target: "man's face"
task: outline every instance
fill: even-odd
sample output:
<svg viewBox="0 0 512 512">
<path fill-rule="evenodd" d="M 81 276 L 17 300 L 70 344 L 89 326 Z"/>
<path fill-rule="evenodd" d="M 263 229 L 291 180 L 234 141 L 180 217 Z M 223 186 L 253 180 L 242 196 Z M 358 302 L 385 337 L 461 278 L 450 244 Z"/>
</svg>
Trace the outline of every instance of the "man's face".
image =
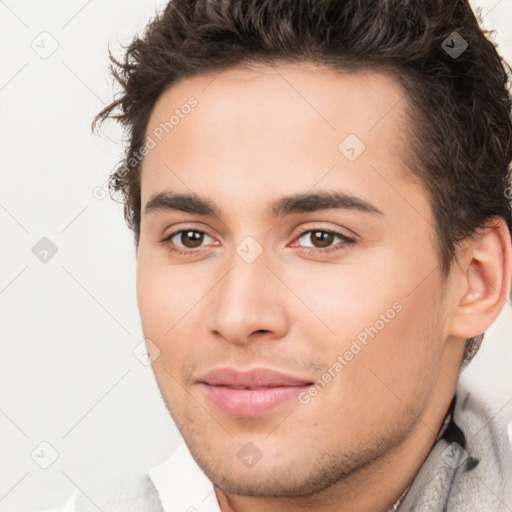
<svg viewBox="0 0 512 512">
<path fill-rule="evenodd" d="M 303 495 L 322 489 L 389 452 L 408 436 L 431 436 L 433 429 L 425 415 L 443 368 L 448 315 L 440 297 L 441 276 L 434 244 L 432 212 L 425 191 L 412 179 L 402 160 L 400 134 L 407 136 L 404 114 L 407 99 L 392 78 L 372 73 L 337 75 L 311 67 L 281 66 L 229 71 L 186 79 L 166 91 L 155 106 L 146 132 L 157 145 L 145 156 L 141 181 L 141 230 L 138 250 L 137 293 L 144 334 L 161 352 L 152 365 L 161 393 L 194 458 L 213 483 L 227 493 L 270 496 Z M 282 386 L 279 391 L 237 389 L 204 384 L 205 374 L 217 368 L 229 368 L 243 372 L 255 368 L 275 370 L 306 384 L 301 387 Z M 193 195 L 210 203 L 218 215 L 145 207 L 159 193 Z M 284 197 L 328 192 L 356 197 L 334 208 L 320 208 L 311 200 L 273 211 L 271 206 Z M 165 243 L 159 241 L 180 230 L 184 230 Z M 194 107 L 183 107 L 194 96 Z"/>
</svg>

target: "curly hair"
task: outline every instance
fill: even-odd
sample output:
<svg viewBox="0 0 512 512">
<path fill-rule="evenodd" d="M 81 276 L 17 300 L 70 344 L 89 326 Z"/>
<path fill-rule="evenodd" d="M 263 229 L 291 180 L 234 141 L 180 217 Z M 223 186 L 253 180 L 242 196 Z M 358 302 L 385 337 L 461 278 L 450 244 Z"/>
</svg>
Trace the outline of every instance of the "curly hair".
<svg viewBox="0 0 512 512">
<path fill-rule="evenodd" d="M 466 0 L 172 0 L 150 20 L 141 36 L 135 36 L 119 61 L 110 53 L 112 74 L 122 93 L 95 117 L 92 129 L 108 118 L 120 121 L 127 135 L 124 157 L 108 181 L 111 194 L 121 193 L 126 223 L 133 232 L 136 248 L 139 243 L 141 207 L 140 187 L 141 151 L 144 146 L 148 121 L 156 102 L 163 92 L 179 80 L 201 74 L 259 63 L 267 64 L 308 62 L 334 70 L 352 72 L 363 70 L 386 73 L 396 78 L 412 102 L 408 113 L 410 129 L 407 139 L 407 155 L 402 155 L 413 176 L 422 184 L 432 205 L 440 267 L 444 277 L 448 276 L 459 244 L 495 217 L 504 218 L 512 233 L 511 196 L 512 125 L 510 87 L 507 65 Z M 473 358 L 483 338 L 483 333 L 468 340 L 463 361 L 463 368 Z"/>
</svg>

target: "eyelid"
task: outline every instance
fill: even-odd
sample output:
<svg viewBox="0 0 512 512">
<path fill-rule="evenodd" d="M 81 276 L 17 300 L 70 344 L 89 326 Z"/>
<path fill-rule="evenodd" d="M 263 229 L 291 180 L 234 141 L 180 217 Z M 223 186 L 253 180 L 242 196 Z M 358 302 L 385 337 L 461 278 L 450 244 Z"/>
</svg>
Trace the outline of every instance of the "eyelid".
<svg viewBox="0 0 512 512">
<path fill-rule="evenodd" d="M 357 242 L 358 236 L 352 233 L 350 234 L 346 234 L 339 228 L 334 228 L 328 227 L 324 225 L 314 225 L 312 226 L 301 226 L 295 236 L 294 240 L 299 238 L 306 233 L 310 232 L 319 231 L 327 232 L 333 234 L 342 238 L 346 241 Z"/>
<path fill-rule="evenodd" d="M 180 227 L 164 231 L 166 232 L 160 237 L 160 241 L 161 241 L 184 231 L 196 231 L 207 235 L 212 238 L 216 238 L 210 234 L 206 226 L 191 225 L 190 226 L 185 224 L 186 225 L 180 225 Z"/>
</svg>

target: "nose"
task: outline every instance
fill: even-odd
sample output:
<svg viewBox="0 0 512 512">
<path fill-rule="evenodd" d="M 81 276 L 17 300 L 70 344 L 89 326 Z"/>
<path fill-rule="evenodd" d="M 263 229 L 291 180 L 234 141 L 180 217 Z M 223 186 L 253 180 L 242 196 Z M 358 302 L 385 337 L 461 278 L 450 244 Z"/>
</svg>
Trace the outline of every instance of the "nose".
<svg viewBox="0 0 512 512">
<path fill-rule="evenodd" d="M 233 344 L 246 345 L 257 339 L 276 339 L 284 336 L 289 326 L 286 308 L 286 289 L 268 268 L 266 258 L 262 255 L 255 261 L 248 263 L 235 254 L 233 259 L 231 268 L 212 290 L 207 316 L 207 326 L 211 332 Z"/>
</svg>

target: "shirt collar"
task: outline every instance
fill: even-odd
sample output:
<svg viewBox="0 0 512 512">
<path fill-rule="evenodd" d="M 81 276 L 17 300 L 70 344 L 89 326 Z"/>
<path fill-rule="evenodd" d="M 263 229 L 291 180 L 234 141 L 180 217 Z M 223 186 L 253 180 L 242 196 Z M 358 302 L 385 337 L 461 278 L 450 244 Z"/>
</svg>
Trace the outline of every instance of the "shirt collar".
<svg viewBox="0 0 512 512">
<path fill-rule="evenodd" d="M 221 512 L 214 490 L 214 486 L 194 460 L 184 441 L 167 460 L 155 467 L 149 472 L 149 476 L 157 490 L 164 512 L 182 512 L 186 511 L 203 512 Z"/>
</svg>

